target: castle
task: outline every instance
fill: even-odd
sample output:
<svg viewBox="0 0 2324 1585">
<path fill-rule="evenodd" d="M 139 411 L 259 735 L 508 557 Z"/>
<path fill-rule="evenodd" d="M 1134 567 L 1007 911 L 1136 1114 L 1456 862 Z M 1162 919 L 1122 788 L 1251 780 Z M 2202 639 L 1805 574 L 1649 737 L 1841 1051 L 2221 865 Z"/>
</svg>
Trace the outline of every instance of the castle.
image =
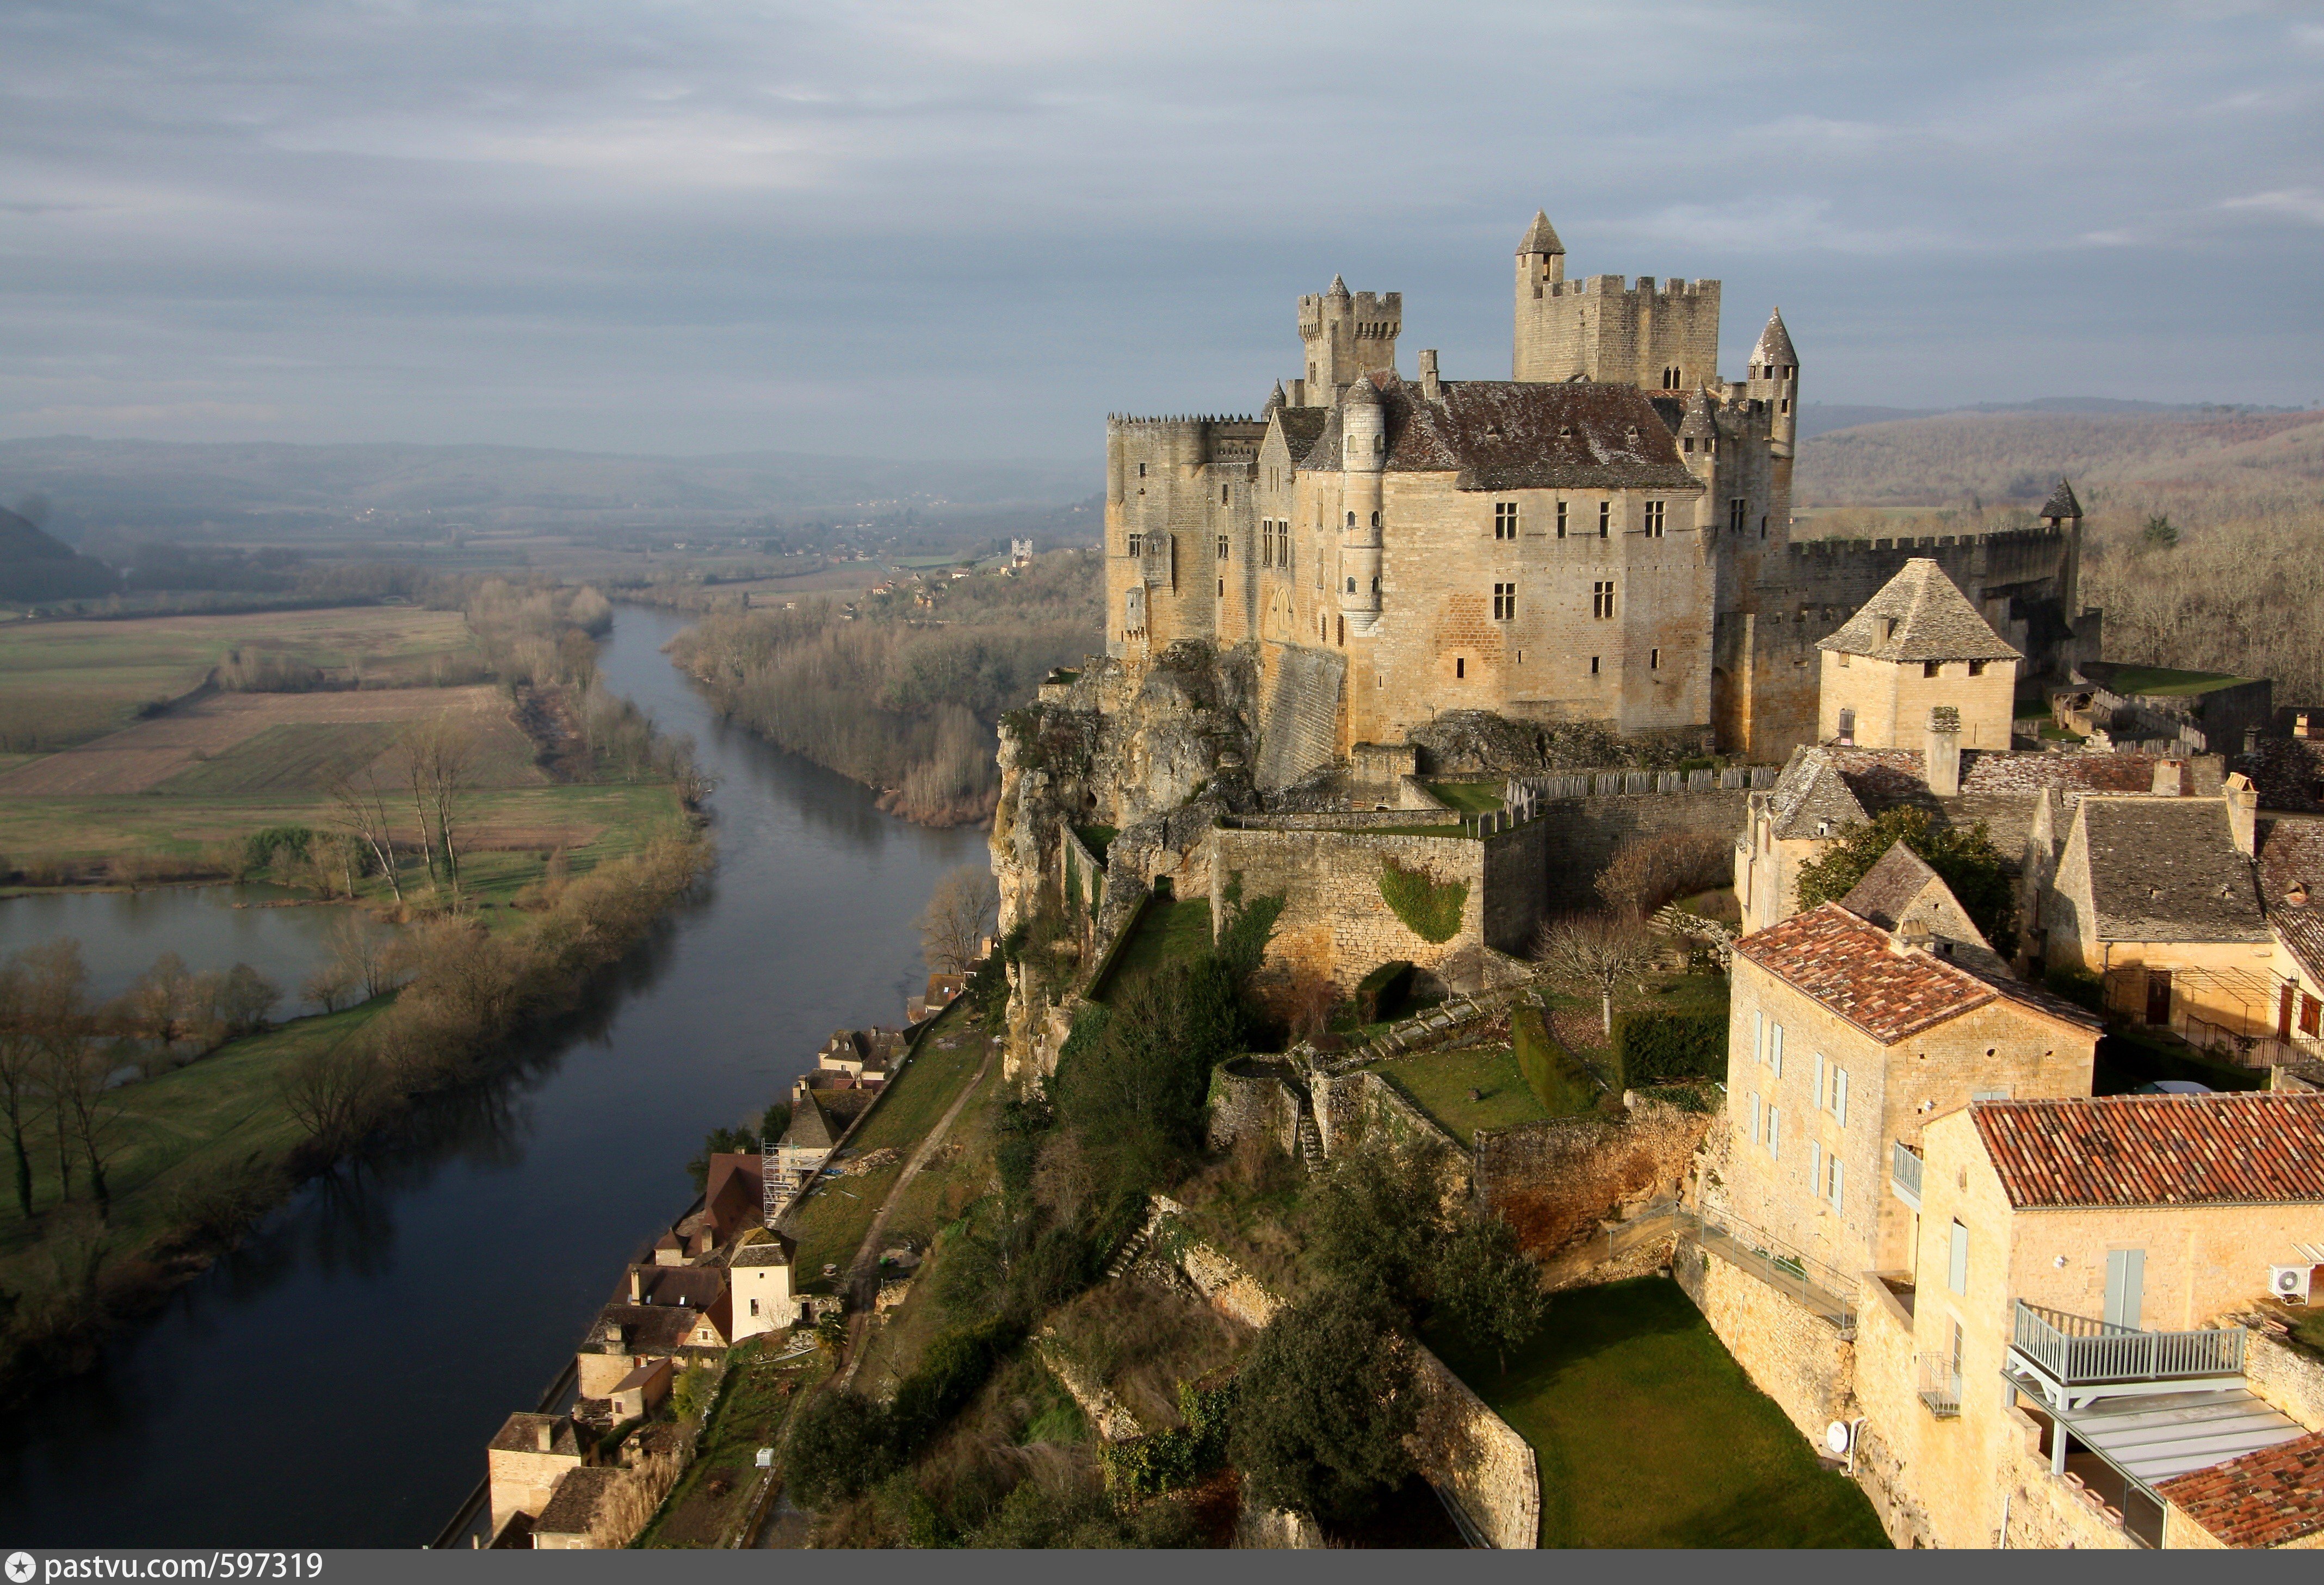
<svg viewBox="0 0 2324 1585">
<path fill-rule="evenodd" d="M 1738 382 L 1718 372 L 1720 282 L 1566 277 L 1564 248 L 1545 215 L 1536 215 L 1517 253 L 1511 380 L 1445 380 L 1428 349 L 1409 382 L 1397 369 L 1402 294 L 1350 292 L 1342 280 L 1297 303 L 1305 372 L 1277 385 L 1259 417 L 1111 418 L 1105 524 L 1107 652 L 1132 662 L 1184 638 L 1257 646 L 1262 671 L 1261 788 L 1282 787 L 1368 744 L 1397 744 L 1443 711 L 1482 710 L 1526 723 L 1581 723 L 1768 761 L 1818 738 L 1819 642 L 1917 555 L 1935 559 L 2026 659 L 2025 675 L 2062 674 L 2075 656 L 2098 654 L 2098 616 L 2077 606 L 2080 509 L 2067 492 L 2051 500 L 2039 529 L 1937 539 L 1794 543 L 1789 533 L 1801 367 L 1780 312 L 1771 314 Z"/>
</svg>

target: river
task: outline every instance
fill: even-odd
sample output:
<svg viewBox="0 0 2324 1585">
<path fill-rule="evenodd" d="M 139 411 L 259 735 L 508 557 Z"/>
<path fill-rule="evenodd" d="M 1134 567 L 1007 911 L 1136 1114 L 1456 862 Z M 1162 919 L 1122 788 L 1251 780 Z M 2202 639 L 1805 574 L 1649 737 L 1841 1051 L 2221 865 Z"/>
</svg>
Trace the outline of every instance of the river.
<svg viewBox="0 0 2324 1585">
<path fill-rule="evenodd" d="M 605 680 L 674 731 L 690 733 L 718 788 L 712 801 L 720 862 L 710 886 L 610 975 L 592 1012 L 491 1092 L 437 1107 L 396 1154 L 310 1183 L 247 1243 L 120 1338 L 97 1370 L 43 1390 L 0 1426 L 0 1541 L 14 1545 L 417 1547 L 431 1537 L 484 1471 L 484 1443 L 511 1411 L 530 1408 L 614 1286 L 622 1263 L 684 1206 L 691 1192 L 683 1166 L 711 1127 L 734 1123 L 782 1096 L 833 1027 L 902 1022 L 904 998 L 923 972 L 912 922 L 941 873 L 986 857 L 982 830 L 925 830 L 879 812 L 868 790 L 718 721 L 659 650 L 684 618 L 623 606 L 600 659 Z M 134 951 L 90 952 L 108 980 L 174 946 L 196 967 L 215 967 L 188 942 L 219 918 L 217 897 L 175 892 L 145 896 Z M 12 945 L 103 920 L 123 899 L 97 898 L 11 924 L 22 899 L 0 902 L 0 943 Z M 256 931 L 301 932 L 318 909 L 247 910 L 226 915 Z"/>
</svg>

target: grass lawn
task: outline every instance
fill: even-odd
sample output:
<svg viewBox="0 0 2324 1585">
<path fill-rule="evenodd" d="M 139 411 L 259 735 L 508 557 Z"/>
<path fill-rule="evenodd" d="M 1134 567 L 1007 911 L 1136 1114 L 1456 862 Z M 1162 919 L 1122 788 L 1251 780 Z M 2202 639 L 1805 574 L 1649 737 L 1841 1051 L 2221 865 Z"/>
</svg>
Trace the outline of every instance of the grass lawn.
<svg viewBox="0 0 2324 1585">
<path fill-rule="evenodd" d="M 635 1544 L 641 1547 L 716 1547 L 741 1520 L 757 1479 L 756 1452 L 761 1447 L 779 1447 L 784 1424 L 794 1405 L 804 1399 L 804 1390 L 828 1372 L 823 1355 L 814 1352 L 776 1366 L 770 1357 L 789 1346 L 787 1332 L 746 1341 L 731 1351 L 720 1396 L 707 1418 L 694 1459 L 651 1525 Z"/>
<path fill-rule="evenodd" d="M 899 1159 L 868 1175 L 826 1179 L 789 1217 L 785 1230 L 798 1240 L 798 1269 L 803 1287 L 829 1292 L 821 1275 L 824 1264 L 837 1265 L 843 1276 L 911 1152 L 978 1071 L 986 1052 L 984 1031 L 967 1027 L 964 1005 L 955 1003 L 923 1037 L 914 1057 L 878 1101 L 847 1147 L 858 1156 L 884 1147 L 899 1150 Z"/>
<path fill-rule="evenodd" d="M 235 1166 L 254 1155 L 261 1161 L 279 1160 L 307 1136 L 281 1101 L 281 1079 L 291 1064 L 310 1053 L 334 1051 L 388 1003 L 383 999 L 359 1008 L 294 1021 L 272 1031 L 229 1043 L 209 1056 L 158 1077 L 125 1085 L 112 1092 L 123 1110 L 112 1133 L 124 1141 L 106 1167 L 112 1206 L 106 1239 L 118 1250 L 134 1249 L 177 1226 L 172 1206 L 176 1193 L 214 1169 Z M 12 1191 L 0 1200 L 0 1288 L 21 1294 L 43 1289 L 57 1279 L 42 1244 L 40 1221 L 56 1207 L 59 1196 L 53 1152 L 36 1151 L 33 1157 L 35 1222 L 28 1224 L 20 1214 Z M 74 1184 L 77 1203 L 87 1203 L 87 1181 L 77 1159 Z"/>
<path fill-rule="evenodd" d="M 1459 1050 L 1425 1052 L 1374 1063 L 1370 1069 L 1395 1081 L 1436 1121 L 1463 1143 L 1471 1140 L 1476 1129 L 1500 1129 L 1552 1117 L 1526 1083 L 1512 1048 L 1505 1044 Z M 1471 1089 L 1480 1092 L 1480 1100 L 1468 1099 Z"/>
<path fill-rule="evenodd" d="M 2190 696 L 2244 683 L 2247 679 L 2229 675 L 2151 667 L 2123 666 L 2116 668 L 2108 687 L 2115 692 L 2125 696 Z"/>
<path fill-rule="evenodd" d="M 1471 814 L 1492 812 L 1504 806 L 1504 788 L 1489 782 L 1434 782 L 1425 784 L 1428 791 L 1451 808 Z"/>
<path fill-rule="evenodd" d="M 1153 902 L 1146 910 L 1107 974 L 1106 993 L 1148 974 L 1167 963 L 1188 961 L 1209 949 L 1213 943 L 1211 911 L 1208 898 Z"/>
<path fill-rule="evenodd" d="M 1885 1547 L 1889 1544 L 1866 1497 L 1845 1475 L 1825 1470 L 1774 1401 L 1757 1390 L 1674 1281 L 1647 1277 L 1557 1295 L 1540 1337 L 1501 1374 L 1493 1361 L 1438 1348 L 1449 1365 L 1536 1449 L 1543 1492 L 1542 1546 L 1593 1548 Z"/>
</svg>

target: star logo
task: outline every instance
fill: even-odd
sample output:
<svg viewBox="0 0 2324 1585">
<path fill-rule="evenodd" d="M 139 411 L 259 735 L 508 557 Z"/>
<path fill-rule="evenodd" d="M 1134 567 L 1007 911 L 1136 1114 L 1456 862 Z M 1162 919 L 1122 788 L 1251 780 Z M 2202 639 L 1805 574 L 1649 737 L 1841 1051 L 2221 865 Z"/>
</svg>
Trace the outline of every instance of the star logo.
<svg viewBox="0 0 2324 1585">
<path fill-rule="evenodd" d="M 5 1566 L 6 1577 L 13 1585 L 25 1585 L 33 1578 L 36 1569 L 35 1561 L 30 1553 L 18 1550 L 8 1556 Z"/>
</svg>

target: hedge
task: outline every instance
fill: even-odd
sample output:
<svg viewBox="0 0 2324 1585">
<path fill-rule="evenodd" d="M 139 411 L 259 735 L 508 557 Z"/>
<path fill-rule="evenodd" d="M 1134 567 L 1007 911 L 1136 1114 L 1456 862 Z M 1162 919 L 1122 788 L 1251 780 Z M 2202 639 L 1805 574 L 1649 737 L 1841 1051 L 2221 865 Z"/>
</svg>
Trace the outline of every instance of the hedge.
<svg viewBox="0 0 2324 1585">
<path fill-rule="evenodd" d="M 1467 881 L 1436 881 L 1426 871 L 1408 868 L 1391 859 L 1385 859 L 1378 884 L 1381 894 L 1400 920 L 1415 934 L 1434 945 L 1450 940 L 1459 929 L 1469 890 Z"/>
<path fill-rule="evenodd" d="M 1511 1010 L 1512 1042 L 1520 1070 L 1536 1099 L 1552 1116 L 1568 1116 L 1589 1110 L 1596 1100 L 1596 1087 L 1586 1069 L 1548 1032 L 1539 1009 L 1521 1004 Z"/>
<path fill-rule="evenodd" d="M 1626 1088 L 1719 1076 L 1725 1073 L 1729 1019 L 1720 1013 L 1685 1014 L 1650 1010 L 1628 1013 L 1616 1022 L 1615 1054 Z"/>
<path fill-rule="evenodd" d="M 1397 960 L 1380 964 L 1364 977 L 1356 989 L 1355 996 L 1360 1023 L 1371 1024 L 1394 1017 L 1409 1000 L 1416 967 L 1410 961 Z"/>
</svg>

